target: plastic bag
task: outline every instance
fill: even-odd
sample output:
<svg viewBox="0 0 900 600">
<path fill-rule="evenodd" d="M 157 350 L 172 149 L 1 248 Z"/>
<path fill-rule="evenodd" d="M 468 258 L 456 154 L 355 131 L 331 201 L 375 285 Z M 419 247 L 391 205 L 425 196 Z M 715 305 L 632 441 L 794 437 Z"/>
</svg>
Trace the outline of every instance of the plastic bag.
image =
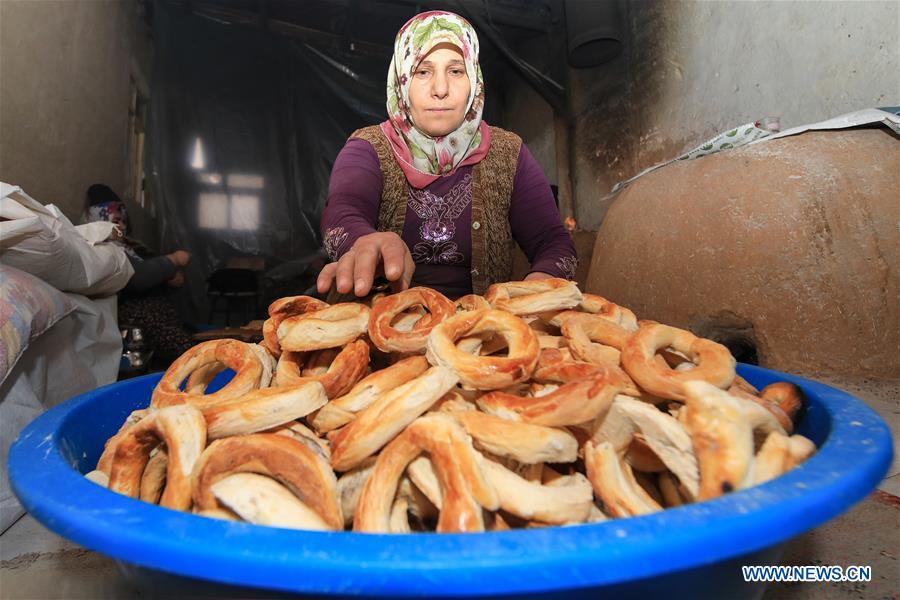
<svg viewBox="0 0 900 600">
<path fill-rule="evenodd" d="M 0 262 L 32 274 L 60 290 L 91 296 L 103 296 L 115 294 L 127 284 L 134 271 L 123 249 L 112 243 L 102 241 L 104 227 L 85 228 L 86 238 L 54 205 L 43 206 L 18 187 L 0 182 L 0 256 Z"/>
</svg>

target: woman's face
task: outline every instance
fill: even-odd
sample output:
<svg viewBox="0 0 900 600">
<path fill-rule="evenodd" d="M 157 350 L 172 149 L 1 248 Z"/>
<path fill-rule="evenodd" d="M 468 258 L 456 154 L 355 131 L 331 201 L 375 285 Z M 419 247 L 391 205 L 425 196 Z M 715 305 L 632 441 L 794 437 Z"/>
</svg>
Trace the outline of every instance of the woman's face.
<svg viewBox="0 0 900 600">
<path fill-rule="evenodd" d="M 470 84 L 461 52 L 455 45 L 443 43 L 435 46 L 415 69 L 409 88 L 410 115 L 416 127 L 421 131 L 432 137 L 440 137 L 451 133 L 462 124 L 467 108 L 470 90 Z"/>
</svg>

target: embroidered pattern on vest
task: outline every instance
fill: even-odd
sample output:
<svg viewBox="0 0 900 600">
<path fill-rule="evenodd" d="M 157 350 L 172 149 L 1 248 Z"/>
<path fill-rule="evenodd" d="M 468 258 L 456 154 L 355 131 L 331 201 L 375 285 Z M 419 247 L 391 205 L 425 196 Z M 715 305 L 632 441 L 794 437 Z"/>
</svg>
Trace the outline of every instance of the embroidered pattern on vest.
<svg viewBox="0 0 900 600">
<path fill-rule="evenodd" d="M 566 279 L 571 280 L 575 280 L 576 270 L 579 263 L 577 257 L 569 255 L 570 256 L 564 256 L 555 262 L 556 266 L 560 269 Z"/>
<path fill-rule="evenodd" d="M 346 232 L 344 227 L 335 227 L 326 230 L 323 242 L 324 248 L 329 258 L 334 262 L 340 256 L 342 248 L 347 240 L 349 234 Z"/>
<path fill-rule="evenodd" d="M 472 176 L 468 173 L 443 196 L 439 196 L 424 189 L 409 189 L 408 205 L 422 221 L 418 229 L 420 241 L 412 247 L 412 257 L 417 264 L 458 264 L 464 261 L 464 256 L 459 250 L 458 244 L 453 240 L 456 234 L 456 221 L 472 200 Z"/>
</svg>

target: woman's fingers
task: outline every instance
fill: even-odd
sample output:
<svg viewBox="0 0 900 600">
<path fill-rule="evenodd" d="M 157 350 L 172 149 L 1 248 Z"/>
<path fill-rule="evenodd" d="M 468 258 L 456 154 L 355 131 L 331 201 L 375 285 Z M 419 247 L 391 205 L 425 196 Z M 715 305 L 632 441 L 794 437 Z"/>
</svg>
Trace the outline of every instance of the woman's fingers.
<svg viewBox="0 0 900 600">
<path fill-rule="evenodd" d="M 356 252 L 356 256 L 354 268 L 354 292 L 356 296 L 362 297 L 368 294 L 372 286 L 380 255 L 379 249 L 377 245 L 368 243 L 361 246 Z"/>
<path fill-rule="evenodd" d="M 405 243 L 397 236 L 393 236 L 393 238 L 387 238 L 382 244 L 381 248 L 384 264 L 384 273 L 386 278 L 390 281 L 397 281 L 403 276 L 406 268 L 405 259 L 409 255 L 409 251 Z"/>
<path fill-rule="evenodd" d="M 325 265 L 322 269 L 317 279 L 317 289 L 320 294 L 326 294 L 330 289 L 336 276 L 337 268 L 337 262 L 333 262 Z"/>
<path fill-rule="evenodd" d="M 336 282 L 336 289 L 341 294 L 349 293 L 353 288 L 353 278 L 354 274 L 356 253 L 355 249 L 352 248 L 343 255 L 337 263 Z"/>
</svg>

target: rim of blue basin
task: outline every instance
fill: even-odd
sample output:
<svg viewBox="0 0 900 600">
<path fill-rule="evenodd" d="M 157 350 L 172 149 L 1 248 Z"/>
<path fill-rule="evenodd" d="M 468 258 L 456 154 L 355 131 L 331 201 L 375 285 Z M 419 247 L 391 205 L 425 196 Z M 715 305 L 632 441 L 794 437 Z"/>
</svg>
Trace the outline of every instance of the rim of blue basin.
<svg viewBox="0 0 900 600">
<path fill-rule="evenodd" d="M 875 488 L 888 469 L 893 453 L 891 433 L 876 412 L 845 392 L 814 381 L 753 366 L 739 365 L 739 373 L 756 386 L 784 380 L 799 384 L 809 397 L 809 408 L 798 430 L 818 444 L 818 454 L 787 474 L 765 484 L 708 501 L 644 516 L 583 525 L 473 534 L 426 534 L 386 535 L 285 530 L 204 518 L 155 506 L 108 491 L 80 476 L 96 461 L 79 443 L 111 435 L 131 410 L 145 405 L 160 373 L 123 381 L 76 397 L 42 414 L 23 430 L 10 449 L 9 472 L 14 491 L 30 513 L 52 531 L 79 544 L 122 561 L 165 572 L 228 584 L 314 594 L 430 595 L 457 596 L 535 592 L 596 587 L 644 579 L 711 564 L 778 544 L 841 514 Z M 115 401 L 117 415 L 98 414 L 100 404 Z M 96 424 L 108 420 L 107 432 Z"/>
</svg>

